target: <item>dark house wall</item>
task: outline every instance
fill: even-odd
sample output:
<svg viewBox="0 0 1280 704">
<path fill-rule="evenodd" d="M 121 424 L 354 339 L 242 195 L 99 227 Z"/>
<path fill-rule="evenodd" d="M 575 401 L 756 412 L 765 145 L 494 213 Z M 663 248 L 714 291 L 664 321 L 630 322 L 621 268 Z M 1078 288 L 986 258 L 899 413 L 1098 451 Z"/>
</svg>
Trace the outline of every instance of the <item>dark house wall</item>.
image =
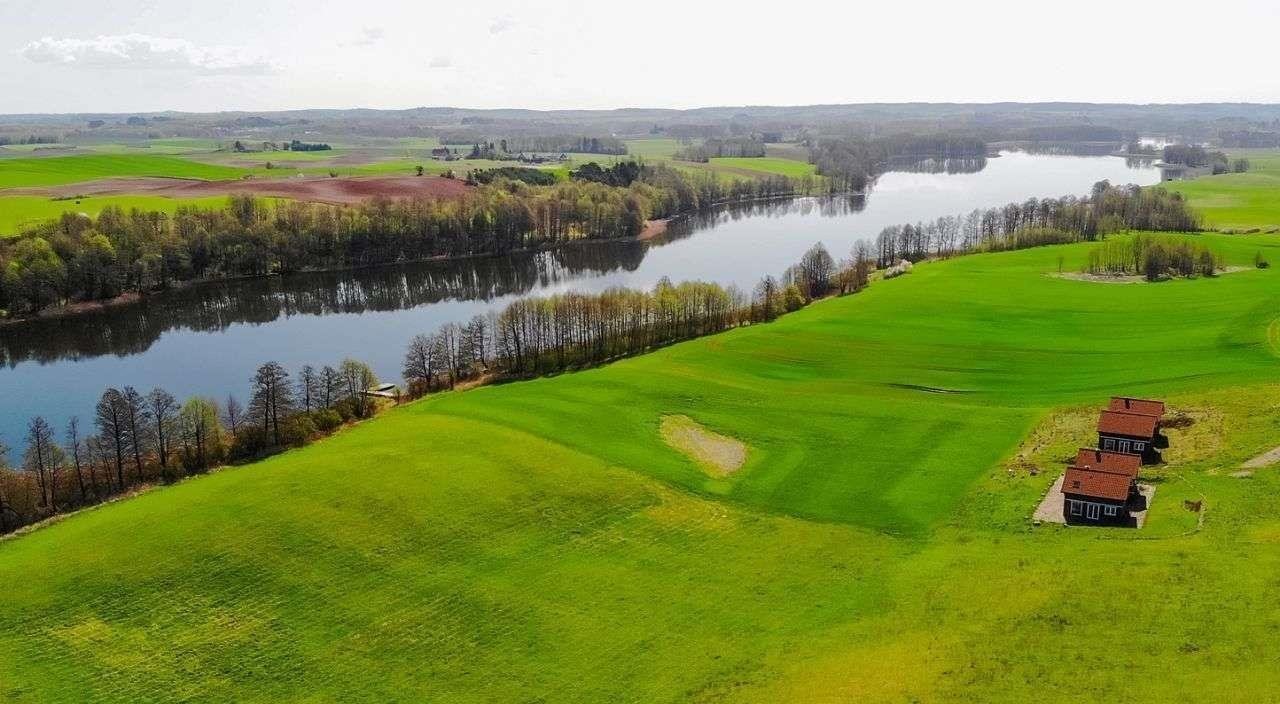
<svg viewBox="0 0 1280 704">
<path fill-rule="evenodd" d="M 1158 432 L 1156 438 L 1145 438 L 1112 434 L 1106 434 L 1099 432 L 1098 437 L 1098 448 L 1105 451 L 1113 451 L 1141 455 L 1143 464 L 1158 464 L 1161 460 L 1159 449 L 1161 437 Z M 1137 449 L 1140 443 L 1142 449 Z M 1167 440 L 1163 445 L 1167 447 Z"/>
<path fill-rule="evenodd" d="M 1126 502 L 1117 502 L 1096 498 L 1064 493 L 1063 516 L 1067 523 L 1073 525 L 1091 525 L 1131 527 L 1136 525 L 1136 521 L 1132 516 Z M 1100 504 L 1097 519 L 1090 519 L 1087 505 L 1081 504 L 1079 514 L 1073 514 L 1072 509 L 1072 501 Z M 1107 506 L 1114 507 L 1115 515 L 1109 517 L 1105 511 Z"/>
</svg>

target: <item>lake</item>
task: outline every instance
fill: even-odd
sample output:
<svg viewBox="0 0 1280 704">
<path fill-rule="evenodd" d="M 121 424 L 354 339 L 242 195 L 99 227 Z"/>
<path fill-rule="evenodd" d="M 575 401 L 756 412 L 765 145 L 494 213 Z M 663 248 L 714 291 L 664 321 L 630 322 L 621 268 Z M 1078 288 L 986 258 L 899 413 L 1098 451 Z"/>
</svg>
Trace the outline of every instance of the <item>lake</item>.
<svg viewBox="0 0 1280 704">
<path fill-rule="evenodd" d="M 674 281 L 699 279 L 737 285 L 748 291 L 764 274 L 778 275 L 820 240 L 837 259 L 845 258 L 856 241 L 872 238 L 885 226 L 927 220 L 1034 197 L 1085 195 L 1097 180 L 1144 185 L 1158 183 L 1160 173 L 1148 164 L 1110 156 L 1080 157 L 1004 152 L 977 171 L 955 173 L 891 172 L 881 176 L 866 197 L 791 200 L 729 208 L 675 225 L 667 235 L 652 241 L 586 243 L 540 253 L 203 284 L 81 316 L 37 321 L 0 328 L 0 440 L 14 448 L 9 460 L 16 462 L 28 418 L 42 414 L 60 430 L 73 414 L 89 424 L 98 395 L 108 386 L 133 385 L 143 392 L 160 385 L 181 399 L 199 394 L 223 400 L 232 391 L 244 401 L 251 375 L 260 362 L 275 359 L 294 372 L 304 364 L 335 364 L 348 355 L 368 362 L 383 379 L 398 381 L 401 360 L 410 337 L 503 305 L 520 296 L 576 289 L 594 291 L 617 285 L 648 288 L 664 276 Z"/>
</svg>

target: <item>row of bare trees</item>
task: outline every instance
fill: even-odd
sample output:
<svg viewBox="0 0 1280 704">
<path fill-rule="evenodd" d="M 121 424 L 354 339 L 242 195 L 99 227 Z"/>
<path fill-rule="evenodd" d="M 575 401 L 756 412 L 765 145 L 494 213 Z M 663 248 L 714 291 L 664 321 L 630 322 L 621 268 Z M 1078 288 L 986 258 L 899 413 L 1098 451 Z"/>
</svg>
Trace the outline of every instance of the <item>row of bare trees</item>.
<svg viewBox="0 0 1280 704">
<path fill-rule="evenodd" d="M 8 448 L 0 443 L 0 534 L 60 513 L 101 502 L 152 482 L 170 483 L 229 461 L 241 461 L 264 456 L 282 448 L 301 445 L 335 430 L 344 423 L 374 414 L 377 400 L 369 393 L 378 382 L 368 365 L 349 359 L 334 367 L 304 366 L 295 378 L 278 362 L 263 363 L 252 377 L 247 407 L 231 394 L 221 406 L 211 398 L 193 397 L 182 402 L 160 387 L 143 394 L 132 386 L 104 390 L 94 410 L 92 430 L 83 429 L 79 417 L 72 417 L 60 434 L 44 417 L 33 417 L 27 425 L 26 444 L 17 469 L 7 467 Z"/>
<path fill-rule="evenodd" d="M 1042 245 L 1096 240 L 1110 233 L 1127 230 L 1188 232 L 1201 229 L 1202 223 L 1180 194 L 1159 188 L 1145 189 L 1133 185 L 1117 187 L 1103 181 L 1095 184 L 1089 197 L 1036 198 L 995 208 L 976 209 L 964 216 L 944 216 L 927 223 L 898 225 L 883 229 L 876 242 L 878 264 L 885 268 L 901 260 L 917 261 L 932 257 L 945 257 L 967 252 L 1010 250 Z"/>
<path fill-rule="evenodd" d="M 847 261 L 837 263 L 822 244 L 816 244 L 780 278 L 765 276 L 749 295 L 737 288 L 697 281 L 674 284 L 665 278 L 649 291 L 614 287 L 598 293 L 571 292 L 549 296 L 522 298 L 487 316 L 476 316 L 464 324 L 450 323 L 429 334 L 416 335 L 407 348 L 402 373 L 413 396 L 488 375 L 521 377 L 598 364 L 674 342 L 715 333 L 740 325 L 770 321 L 783 313 L 798 309 L 817 297 L 850 294 L 866 286 L 874 264 L 868 247 L 857 246 Z"/>
</svg>

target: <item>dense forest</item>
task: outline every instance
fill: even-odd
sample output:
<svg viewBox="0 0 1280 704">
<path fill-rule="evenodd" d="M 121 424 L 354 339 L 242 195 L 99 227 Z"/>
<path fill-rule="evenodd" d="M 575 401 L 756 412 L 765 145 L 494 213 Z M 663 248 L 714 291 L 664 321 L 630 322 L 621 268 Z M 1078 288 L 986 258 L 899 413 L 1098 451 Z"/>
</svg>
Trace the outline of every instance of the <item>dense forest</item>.
<svg viewBox="0 0 1280 704">
<path fill-rule="evenodd" d="M 541 187 L 499 178 L 456 199 L 375 200 L 352 206 L 267 201 L 247 195 L 232 196 L 224 209 L 181 208 L 174 214 L 105 208 L 96 219 L 70 213 L 0 243 L 0 309 L 19 315 L 72 301 L 109 299 L 122 293 L 161 290 L 185 281 L 379 264 L 434 258 L 500 254 L 587 239 L 630 237 L 640 234 L 647 220 L 670 217 L 719 204 L 798 193 L 804 185 L 781 177 L 724 183 L 710 176 L 693 177 L 663 166 L 644 166 L 628 162 L 608 168 L 596 167 L 567 181 Z"/>
<path fill-rule="evenodd" d="M 331 145 L 324 143 L 306 143 L 295 139 L 283 144 L 282 147 L 285 151 L 306 152 L 321 151 L 328 151 L 332 149 Z"/>
<path fill-rule="evenodd" d="M 891 166 L 905 161 L 940 162 L 944 164 L 955 161 L 976 163 L 986 158 L 987 148 L 985 141 L 974 137 L 937 135 L 904 135 L 873 138 L 854 137 L 822 139 L 811 144 L 809 159 L 819 174 L 828 178 L 832 190 L 844 192 L 862 192 L 878 176 Z"/>
<path fill-rule="evenodd" d="M 542 169 L 527 167 L 494 167 L 496 168 L 470 170 L 466 173 L 465 180 L 469 185 L 484 184 L 490 184 L 496 180 L 503 179 L 522 182 L 531 185 L 553 185 L 557 180 L 554 174 Z"/>
<path fill-rule="evenodd" d="M 0 135 L 0 146 L 17 145 L 31 145 L 56 144 L 60 141 L 59 137 L 51 135 L 43 135 L 31 134 L 31 135 L 12 137 L 13 136 Z"/>
<path fill-rule="evenodd" d="M 1095 185 L 1089 197 L 1037 198 L 996 208 L 976 209 L 963 216 L 945 216 L 928 223 L 898 225 L 886 228 L 877 236 L 877 264 L 883 267 L 892 266 L 902 260 L 914 261 L 975 251 L 999 251 L 1043 245 L 1096 240 L 1110 233 L 1127 230 L 1189 232 L 1201 229 L 1201 221 L 1180 195 L 1160 188 L 1144 189 L 1134 186 L 1116 187 L 1104 181 Z"/>
<path fill-rule="evenodd" d="M 577 153 L 611 155 L 627 155 L 626 143 L 617 137 L 605 136 L 552 134 L 548 135 L 522 134 L 497 134 L 473 129 L 440 131 L 436 136 L 442 144 L 472 144 L 474 149 L 490 152 L 494 156 L 514 155 L 520 153 Z"/>
</svg>

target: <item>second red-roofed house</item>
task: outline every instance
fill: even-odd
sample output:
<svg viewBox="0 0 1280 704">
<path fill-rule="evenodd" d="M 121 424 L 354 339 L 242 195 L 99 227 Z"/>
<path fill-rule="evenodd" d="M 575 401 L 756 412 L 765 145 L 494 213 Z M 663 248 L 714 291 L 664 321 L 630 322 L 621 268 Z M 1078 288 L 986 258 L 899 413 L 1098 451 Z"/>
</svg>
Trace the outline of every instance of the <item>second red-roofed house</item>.
<svg viewBox="0 0 1280 704">
<path fill-rule="evenodd" d="M 1080 448 L 1074 462 L 1064 476 L 1061 490 L 1064 496 L 1063 517 L 1068 524 L 1133 525 L 1134 521 L 1131 511 L 1145 509 L 1145 501 L 1136 483 L 1142 459 L 1137 455 L 1104 451 L 1091 448 Z"/>
<path fill-rule="evenodd" d="M 1163 409 L 1163 402 L 1118 397 L 1112 399 L 1108 409 L 1101 411 L 1098 423 L 1098 446 L 1101 450 L 1136 455 L 1142 458 L 1143 464 L 1157 464 L 1161 459 L 1159 451 L 1164 439 L 1159 430 Z"/>
</svg>

